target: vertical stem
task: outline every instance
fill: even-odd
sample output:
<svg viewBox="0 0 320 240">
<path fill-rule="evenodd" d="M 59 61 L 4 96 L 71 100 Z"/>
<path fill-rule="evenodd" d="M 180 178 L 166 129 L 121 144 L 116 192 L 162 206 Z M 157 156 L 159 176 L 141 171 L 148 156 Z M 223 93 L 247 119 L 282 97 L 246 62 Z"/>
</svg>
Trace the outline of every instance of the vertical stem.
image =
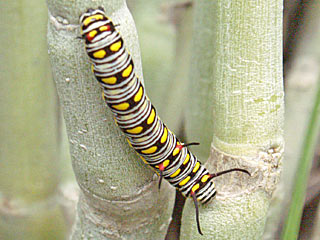
<svg viewBox="0 0 320 240">
<path fill-rule="evenodd" d="M 173 5 L 171 11 L 173 12 L 174 16 L 172 20 L 176 30 L 176 44 L 174 64 L 172 66 L 172 77 L 167 85 L 167 90 L 163 98 L 163 102 L 166 106 L 165 108 L 164 119 L 167 126 L 178 135 L 182 125 L 185 113 L 189 111 L 186 107 L 186 103 L 189 98 L 187 94 L 188 83 L 187 83 L 189 71 L 185 70 L 189 68 L 191 60 L 192 25 L 193 24 L 192 20 L 193 12 L 191 3 L 187 4 Z"/>
<path fill-rule="evenodd" d="M 187 106 L 186 113 L 186 130 L 188 141 L 196 141 L 200 142 L 200 146 L 193 148 L 194 152 L 203 162 L 207 160 L 209 155 L 212 140 L 213 124 L 212 107 L 213 109 L 213 81 L 212 77 L 215 59 L 214 58 L 214 53 L 216 46 L 214 42 L 216 25 L 216 9 L 217 1 L 195 1 L 194 4 L 193 34 L 192 47 L 192 54 L 188 82 Z"/>
<path fill-rule="evenodd" d="M 304 203 L 307 187 L 307 183 L 309 174 L 311 169 L 314 152 L 316 147 L 317 139 L 319 135 L 320 125 L 320 81 L 319 81 L 317 93 L 309 124 L 304 141 L 303 147 L 303 151 L 300 159 L 296 174 L 294 188 L 292 195 L 291 200 L 292 201 L 284 228 L 282 234 L 282 239 L 297 239 L 298 237 L 300 226 L 300 221 L 302 214 Z"/>
<path fill-rule="evenodd" d="M 318 26 L 320 23 L 320 1 L 314 1 L 304 5 L 304 15 L 302 23 L 300 23 L 299 31 L 294 34 L 299 40 L 297 42 L 290 63 L 286 62 L 286 91 L 285 100 L 286 104 L 285 119 L 285 158 L 283 162 L 283 170 L 278 188 L 275 194 L 267 224 L 264 239 L 280 239 L 281 229 L 284 225 L 280 222 L 284 222 L 290 205 L 292 192 L 296 187 L 294 186 L 296 177 L 294 173 L 302 171 L 298 165 L 301 158 L 304 145 L 304 140 L 310 119 L 310 114 L 314 105 L 317 92 L 317 85 L 320 81 L 319 75 L 320 69 L 320 49 L 319 45 L 320 37 L 320 30 Z"/>
<path fill-rule="evenodd" d="M 218 1 L 218 21 L 216 45 L 216 61 L 214 73 L 214 96 L 213 100 L 214 120 L 214 133 L 213 144 L 218 148 L 229 153 L 236 154 L 255 155 L 258 149 L 262 147 L 268 148 L 272 144 L 277 144 L 283 138 L 284 110 L 283 100 L 284 96 L 282 78 L 282 0 L 269 0 L 264 2 L 248 1 Z"/>
<path fill-rule="evenodd" d="M 213 93 L 211 105 L 198 107 L 209 111 L 204 114 L 213 116 L 213 140 L 210 159 L 207 163 L 208 168 L 212 173 L 234 168 L 240 168 L 245 169 L 252 173 L 252 177 L 242 173 L 227 174 L 216 178 L 217 198 L 204 207 L 200 206 L 200 221 L 202 225 L 202 230 L 206 239 L 261 239 L 263 232 L 271 196 L 279 179 L 281 161 L 283 157 L 283 130 L 284 96 L 282 78 L 282 0 L 254 1 L 246 1 L 219 0 L 197 3 L 195 16 L 211 12 L 208 18 L 200 20 L 195 24 L 197 40 L 193 43 L 197 59 L 207 60 L 208 64 L 212 64 L 211 73 L 204 78 L 210 79 L 212 85 L 211 92 L 200 88 L 191 95 L 197 99 L 206 91 L 208 95 Z M 194 211 L 192 202 L 188 200 L 183 214 L 182 239 L 203 239 L 197 233 L 194 217 Z M 190 81 L 199 81 L 203 78 L 192 79 Z M 215 26 L 209 24 L 216 20 Z M 199 37 L 205 36 L 203 42 Z M 207 47 L 199 47 L 203 43 Z M 209 121 L 204 123 L 211 126 Z M 199 116 L 196 112 L 192 116 Z M 206 86 L 211 86 L 209 81 Z M 207 39 L 210 34 L 211 40 Z"/>
<path fill-rule="evenodd" d="M 0 106 L 1 115 L 0 134 L 1 147 L 0 172 L 0 239 L 60 239 L 65 238 L 66 230 L 65 223 L 60 209 L 57 203 L 57 192 L 62 176 L 60 169 L 68 163 L 62 162 L 59 150 L 59 138 L 60 130 L 58 122 L 58 103 L 50 72 L 45 35 L 46 31 L 47 10 L 45 4 L 42 0 L 32 0 L 28 1 L 0 1 L 0 30 L 1 34 L 0 41 L 0 66 L 1 82 L 0 93 L 1 97 Z"/>
</svg>

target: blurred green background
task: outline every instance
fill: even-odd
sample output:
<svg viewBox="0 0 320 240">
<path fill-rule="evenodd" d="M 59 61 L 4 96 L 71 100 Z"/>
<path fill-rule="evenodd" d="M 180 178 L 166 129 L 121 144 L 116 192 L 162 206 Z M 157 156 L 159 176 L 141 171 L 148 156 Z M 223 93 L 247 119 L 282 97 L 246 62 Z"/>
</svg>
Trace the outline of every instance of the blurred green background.
<svg viewBox="0 0 320 240">
<path fill-rule="evenodd" d="M 0 239 L 65 239 L 71 231 L 78 191 L 73 174 L 68 149 L 68 143 L 48 60 L 46 39 L 47 23 L 47 7 L 43 0 L 0 1 L 0 63 L 1 93 L 0 109 L 1 114 L 0 137 Z M 190 61 L 192 34 L 192 26 L 188 25 L 188 19 L 192 24 L 192 8 L 185 9 L 166 1 L 154 0 L 128 0 L 128 5 L 135 20 L 139 37 L 145 83 L 148 94 L 163 120 L 172 131 L 181 133 L 183 115 L 186 110 L 184 93 L 187 87 L 184 80 L 188 73 Z M 319 42 L 320 8 L 316 1 L 300 1 L 286 0 L 284 12 L 284 69 L 287 100 L 286 124 L 287 140 L 286 159 L 284 163 L 284 179 L 292 179 L 296 169 L 286 170 L 286 166 L 296 160 L 297 164 L 305 130 L 314 99 L 315 86 L 319 78 L 319 65 L 320 53 L 313 42 Z M 319 201 L 320 197 L 320 152 L 318 144 L 309 181 L 299 239 L 319 239 L 320 233 L 316 232 L 320 223 Z M 274 229 L 281 229 L 281 222 L 276 226 L 266 226 L 272 234 L 264 239 L 274 239 Z M 294 129 L 298 121 L 301 125 L 301 130 Z"/>
</svg>

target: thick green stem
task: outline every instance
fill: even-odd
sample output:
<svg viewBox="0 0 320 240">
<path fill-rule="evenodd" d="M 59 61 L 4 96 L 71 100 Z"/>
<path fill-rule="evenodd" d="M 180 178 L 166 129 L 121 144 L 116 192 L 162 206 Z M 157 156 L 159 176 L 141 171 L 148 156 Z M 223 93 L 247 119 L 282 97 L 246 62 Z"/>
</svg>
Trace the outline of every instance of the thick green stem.
<svg viewBox="0 0 320 240">
<path fill-rule="evenodd" d="M 46 31 L 47 11 L 45 4 L 42 0 L 31 0 L 29 1 L 0 1 L 0 69 L 1 81 L 0 94 L 1 98 L 0 105 L 1 116 L 0 133 L 1 148 L 0 171 L 0 238 L 4 240 L 9 239 L 61 239 L 65 237 L 67 229 L 57 200 L 57 191 L 63 175 L 59 169 L 66 166 L 67 162 L 61 162 L 59 140 L 60 130 L 58 120 L 58 106 L 57 98 L 50 72 L 45 35 Z"/>
<path fill-rule="evenodd" d="M 195 12 L 196 20 L 198 15 L 207 15 L 211 17 L 197 21 L 195 33 L 198 39 L 194 44 L 195 53 L 198 57 L 208 59 L 208 64 L 212 64 L 211 68 L 207 68 L 208 73 L 202 78 L 190 79 L 194 81 L 204 80 L 201 84 L 211 87 L 207 99 L 212 99 L 210 104 L 201 107 L 207 110 L 206 114 L 211 115 L 213 109 L 213 140 L 210 159 L 207 163 L 208 169 L 215 172 L 236 167 L 246 169 L 252 173 L 252 177 L 239 173 L 225 175 L 216 179 L 218 195 L 216 200 L 201 209 L 201 221 L 203 225 L 204 237 L 197 235 L 193 211 L 193 204 L 188 200 L 184 214 L 182 232 L 184 239 L 260 239 L 263 233 L 265 223 L 271 195 L 279 178 L 281 161 L 283 156 L 283 115 L 284 111 L 282 75 L 282 0 L 270 0 L 261 2 L 253 1 L 222 1 L 215 1 L 197 2 Z M 192 96 L 197 99 L 201 97 L 202 91 L 196 91 Z M 210 121 L 205 122 L 201 121 L 199 125 L 206 124 L 210 127 Z M 206 48 L 198 47 L 207 42 Z M 204 35 L 204 42 L 199 38 Z M 199 116 L 195 111 L 192 116 Z M 214 53 L 208 56 L 208 52 Z M 208 28 L 213 21 L 212 27 Z M 211 40 L 207 39 L 210 34 Z"/>
<path fill-rule="evenodd" d="M 282 1 L 276 0 L 269 0 L 264 2 L 248 1 L 225 1 L 218 5 L 218 21 L 216 53 L 216 66 L 214 72 L 214 107 L 214 139 L 213 144 L 220 149 L 234 154 L 255 155 L 260 147 L 270 148 L 270 144 L 276 144 L 283 139 L 284 109 L 283 101 L 284 95 L 282 81 Z"/>
</svg>

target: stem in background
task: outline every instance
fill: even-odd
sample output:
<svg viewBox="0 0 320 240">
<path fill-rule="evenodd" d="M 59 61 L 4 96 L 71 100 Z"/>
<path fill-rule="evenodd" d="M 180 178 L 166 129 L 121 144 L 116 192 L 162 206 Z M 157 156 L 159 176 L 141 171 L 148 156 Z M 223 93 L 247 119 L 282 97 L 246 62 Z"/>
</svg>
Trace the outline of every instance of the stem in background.
<svg viewBox="0 0 320 240">
<path fill-rule="evenodd" d="M 319 81 L 318 88 L 315 101 L 306 135 L 304 140 L 303 149 L 300 160 L 297 170 L 295 179 L 294 190 L 291 199 L 292 199 L 286 223 L 282 233 L 282 239 L 297 239 L 299 232 L 300 226 L 300 222 L 302 214 L 306 192 L 308 178 L 311 168 L 316 145 L 319 134 L 320 126 L 320 78 Z"/>
<path fill-rule="evenodd" d="M 280 239 L 281 234 L 291 201 L 292 192 L 294 188 L 295 177 L 295 173 L 300 170 L 298 166 L 302 154 L 304 141 L 308 127 L 312 110 L 317 92 L 317 85 L 319 81 L 320 60 L 319 62 L 320 50 L 319 44 L 320 36 L 320 29 L 318 28 L 320 21 L 320 1 L 312 1 L 304 7 L 304 19 L 296 35 L 299 40 L 296 44 L 294 53 L 294 57 L 286 67 L 290 66 L 286 72 L 286 91 L 285 100 L 286 104 L 285 119 L 285 158 L 283 162 L 283 170 L 278 188 L 273 197 L 273 201 L 271 204 L 270 212 L 266 226 L 264 238 L 266 240 Z"/>
<path fill-rule="evenodd" d="M 170 80 L 167 84 L 167 89 L 163 97 L 162 105 L 165 105 L 163 117 L 164 121 L 169 128 L 179 136 L 179 130 L 183 124 L 185 112 L 191 111 L 186 108 L 186 103 L 190 97 L 186 94 L 188 86 L 187 82 L 189 71 L 188 71 L 191 61 L 192 24 L 192 19 L 193 13 L 192 4 L 188 2 L 185 4 L 172 4 L 170 11 L 174 17 L 171 20 L 176 32 L 175 57 L 174 62 L 171 66 L 172 68 Z"/>
<path fill-rule="evenodd" d="M 0 105 L 0 149 L 0 236 L 1 240 L 18 239 L 32 240 L 45 239 L 64 239 L 68 230 L 57 198 L 59 185 L 63 182 L 67 170 L 62 172 L 61 168 L 70 170 L 70 163 L 62 161 L 59 137 L 61 133 L 58 121 L 58 102 L 52 79 L 47 53 L 47 47 L 45 37 L 46 31 L 47 9 L 43 0 L 32 0 L 28 1 L 0 1 L 0 28 L 1 34 L 0 43 L 1 48 L 0 53 L 0 94 L 1 98 Z"/>
<path fill-rule="evenodd" d="M 193 8 L 193 36 L 191 49 L 192 51 L 189 75 L 187 93 L 185 114 L 186 118 L 185 122 L 186 126 L 186 134 L 188 141 L 195 141 L 200 142 L 200 146 L 193 148 L 195 154 L 203 163 L 208 159 L 212 140 L 213 124 L 212 108 L 213 106 L 213 82 L 212 77 L 215 59 L 214 58 L 214 51 L 216 47 L 214 41 L 216 30 L 216 23 L 217 19 L 216 14 L 216 1 L 210 1 L 194 1 Z"/>
</svg>

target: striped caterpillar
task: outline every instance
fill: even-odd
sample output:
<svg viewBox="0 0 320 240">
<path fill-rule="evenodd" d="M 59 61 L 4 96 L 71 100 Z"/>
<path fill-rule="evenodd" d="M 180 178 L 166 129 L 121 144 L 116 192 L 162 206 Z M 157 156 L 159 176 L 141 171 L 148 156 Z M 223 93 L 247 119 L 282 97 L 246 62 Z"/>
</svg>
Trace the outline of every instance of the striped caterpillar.
<svg viewBox="0 0 320 240">
<path fill-rule="evenodd" d="M 198 201 L 204 204 L 209 202 L 216 194 L 215 185 L 211 180 L 216 177 L 234 171 L 238 171 L 250 174 L 247 170 L 235 168 L 213 174 L 210 174 L 195 156 L 189 150 L 186 146 L 197 144 L 197 143 L 184 144 L 171 132 L 161 120 L 157 114 L 156 110 L 146 95 L 144 86 L 135 73 L 134 64 L 131 56 L 124 46 L 124 42 L 118 31 L 113 23 L 105 14 L 102 8 L 90 9 L 80 17 L 81 33 L 82 37 L 85 41 L 85 48 L 92 64 L 92 70 L 103 91 L 103 97 L 113 114 L 117 125 L 126 136 L 130 146 L 133 147 L 145 163 L 152 167 L 160 175 L 159 186 L 160 189 L 162 178 L 168 180 L 170 184 L 177 188 L 185 197 L 191 197 L 194 201 L 196 212 L 196 219 L 198 232 L 202 235 L 199 219 Z"/>
</svg>

